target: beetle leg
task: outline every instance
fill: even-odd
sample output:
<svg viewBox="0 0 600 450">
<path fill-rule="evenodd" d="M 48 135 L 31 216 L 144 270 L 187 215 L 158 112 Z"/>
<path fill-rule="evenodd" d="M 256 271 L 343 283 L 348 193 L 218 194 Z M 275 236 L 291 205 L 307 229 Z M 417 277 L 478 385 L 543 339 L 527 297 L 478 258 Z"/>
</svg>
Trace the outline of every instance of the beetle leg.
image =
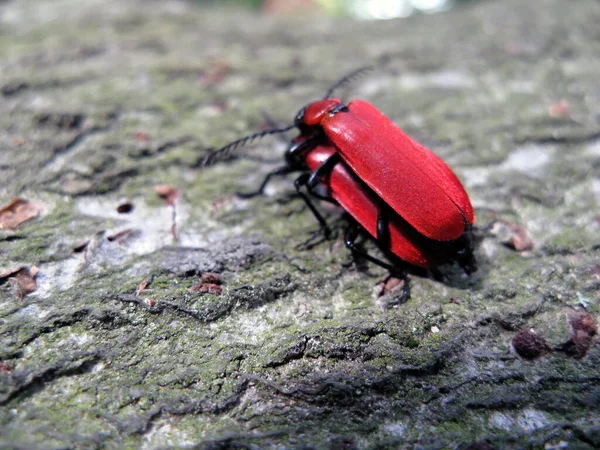
<svg viewBox="0 0 600 450">
<path fill-rule="evenodd" d="M 325 179 L 329 177 L 334 167 L 341 159 L 339 154 L 335 153 L 318 166 L 315 171 L 311 173 L 309 177 L 304 182 L 310 195 L 320 200 L 326 201 L 333 204 L 338 204 L 330 195 L 323 195 L 315 191 L 315 189 L 319 184 L 323 183 Z"/>
<path fill-rule="evenodd" d="M 332 232 L 328 226 L 326 221 L 321 214 L 316 208 L 312 202 L 309 197 L 300 190 L 302 186 L 306 186 L 311 176 L 310 172 L 303 174 L 295 180 L 294 185 L 298 193 L 302 198 L 319 223 L 324 234 L 328 240 Z"/>
<path fill-rule="evenodd" d="M 399 305 L 407 301 L 410 297 L 410 287 L 408 278 L 406 272 L 400 268 L 387 263 L 371 255 L 367 252 L 357 247 L 355 242 L 359 233 L 359 226 L 355 221 L 349 225 L 344 234 L 344 242 L 346 247 L 354 254 L 364 258 L 371 262 L 384 268 L 389 271 L 391 275 L 399 279 L 403 280 L 403 290 L 401 295 L 391 306 L 395 304 Z M 379 213 L 378 215 L 378 229 L 379 227 Z"/>
<path fill-rule="evenodd" d="M 297 142 L 293 142 L 288 148 L 286 152 L 285 156 L 287 160 L 294 160 L 305 152 L 311 150 L 326 140 L 326 135 L 322 132 L 316 132 L 311 136 L 305 139 L 301 140 Z"/>
<path fill-rule="evenodd" d="M 313 189 L 315 187 L 320 183 L 330 176 L 334 167 L 337 163 L 341 161 L 341 156 L 336 152 L 319 165 L 316 170 L 312 173 L 307 181 L 307 186 L 309 190 Z"/>
<path fill-rule="evenodd" d="M 308 186 L 307 185 L 307 190 L 311 196 L 320 200 L 328 202 L 335 205 L 339 205 L 339 203 L 329 196 L 321 194 L 322 193 L 317 192 Z"/>
<path fill-rule="evenodd" d="M 390 211 L 389 206 L 382 202 L 381 202 L 377 211 L 377 235 L 376 240 L 380 248 L 385 251 L 390 251 L 391 245 L 391 240 L 389 228 L 389 215 Z M 410 290 L 409 281 L 406 272 L 398 267 L 393 266 L 390 272 L 390 276 L 403 280 L 403 292 L 399 299 L 387 306 L 398 305 L 404 303 L 410 296 Z"/>
<path fill-rule="evenodd" d="M 255 197 L 264 193 L 264 190 L 272 177 L 277 176 L 287 175 L 295 170 L 287 166 L 282 166 L 267 174 L 265 178 L 261 184 L 258 190 L 252 192 L 244 193 L 237 192 L 236 194 L 238 197 L 246 199 Z"/>
<path fill-rule="evenodd" d="M 291 156 L 295 156 L 300 154 L 315 147 L 317 144 L 316 140 L 312 139 L 307 139 L 291 144 L 287 151 L 287 157 Z"/>
<path fill-rule="evenodd" d="M 329 187 L 325 182 L 324 184 L 325 179 L 329 177 L 336 163 L 340 161 L 339 154 L 336 153 L 320 164 L 315 171 L 311 173 L 309 177 L 306 181 L 307 190 L 312 197 L 334 204 L 339 204 L 329 195 L 324 195 L 315 191 L 315 188 L 320 184 L 328 189 Z"/>
<path fill-rule="evenodd" d="M 382 250 L 389 251 L 391 242 L 389 227 L 389 211 L 385 204 L 384 205 L 382 201 L 377 211 L 377 235 L 376 240 Z"/>
<path fill-rule="evenodd" d="M 358 224 L 356 222 L 352 222 L 347 228 L 344 234 L 344 241 L 345 245 L 352 253 L 360 256 L 377 265 L 386 269 L 391 272 L 396 272 L 398 269 L 391 265 L 371 255 L 367 252 L 361 249 L 357 246 L 355 242 L 359 234 L 360 229 Z"/>
</svg>

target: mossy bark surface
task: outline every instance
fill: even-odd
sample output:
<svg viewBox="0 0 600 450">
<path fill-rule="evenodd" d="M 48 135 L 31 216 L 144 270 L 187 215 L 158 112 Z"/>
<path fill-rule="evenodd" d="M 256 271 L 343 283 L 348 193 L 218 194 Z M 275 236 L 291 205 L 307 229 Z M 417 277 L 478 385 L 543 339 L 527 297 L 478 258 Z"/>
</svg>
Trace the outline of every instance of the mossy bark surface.
<svg viewBox="0 0 600 450">
<path fill-rule="evenodd" d="M 600 444 L 600 353 L 593 330 L 599 314 L 600 188 L 600 6 L 596 1 L 513 0 L 472 4 L 446 13 L 387 22 L 355 22 L 324 17 L 269 18 L 175 1 L 0 1 L 0 206 L 19 196 L 41 206 L 40 216 L 11 230 L 0 230 L 0 273 L 19 266 L 38 267 L 36 290 L 20 299 L 19 283 L 7 276 L 0 284 L 0 448 L 466 448 L 473 443 L 499 448 L 597 448 Z M 482 227 L 494 217 L 502 221 L 476 249 L 480 270 L 469 278 L 445 267 L 443 281 L 413 275 L 411 300 L 395 309 L 382 306 L 396 294 L 379 297 L 382 268 L 353 264 L 340 235 L 307 251 L 302 245 L 318 227 L 287 179 L 275 180 L 263 197 L 243 201 L 233 193 L 256 188 L 266 173 L 281 164 L 282 143 L 268 138 L 239 153 L 255 157 L 234 159 L 203 170 L 199 165 L 208 149 L 253 132 L 265 124 L 264 114 L 288 124 L 301 106 L 321 96 L 331 82 L 359 66 L 381 63 L 380 68 L 340 91 L 341 97 L 370 100 L 409 134 L 439 154 L 466 183 Z M 522 359 L 512 345 L 519 331 L 532 329 L 546 341 L 537 358 Z M 502 243 L 527 233 L 534 248 L 518 252 Z M 324 213 L 338 231 L 344 227 L 338 210 L 322 205 Z M 154 187 L 166 184 L 177 188 L 178 198 L 160 199 Z M 517 342 L 535 347 L 526 331 Z"/>
</svg>

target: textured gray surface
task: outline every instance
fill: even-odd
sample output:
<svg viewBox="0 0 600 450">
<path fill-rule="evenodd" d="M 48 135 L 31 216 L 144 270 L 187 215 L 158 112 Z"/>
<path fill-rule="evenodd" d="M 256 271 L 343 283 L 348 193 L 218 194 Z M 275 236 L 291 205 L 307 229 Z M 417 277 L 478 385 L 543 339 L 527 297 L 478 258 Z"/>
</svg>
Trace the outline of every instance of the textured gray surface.
<svg viewBox="0 0 600 450">
<path fill-rule="evenodd" d="M 590 448 L 600 445 L 600 353 L 596 341 L 582 358 L 569 323 L 579 316 L 594 321 L 599 315 L 600 153 L 600 7 L 596 1 L 485 2 L 445 14 L 379 23 L 360 23 L 322 18 L 275 19 L 194 7 L 178 1 L 56 1 L 0 2 L 0 205 L 6 205 L 17 195 L 44 206 L 40 217 L 11 231 L 0 231 L 0 272 L 22 265 L 39 267 L 36 291 L 20 300 L 15 281 L 2 279 L 0 298 L 0 447 L 79 448 L 167 447 L 230 448 L 449 448 L 486 440 L 495 448 Z M 445 283 L 413 276 L 413 299 L 398 309 L 384 310 L 376 286 L 385 273 L 374 266 L 362 271 L 351 265 L 340 238 L 307 251 L 297 248 L 317 226 L 292 193 L 290 181 L 275 182 L 264 198 L 243 202 L 231 193 L 256 186 L 272 165 L 238 160 L 201 171 L 197 165 L 207 150 L 260 128 L 263 110 L 284 123 L 340 75 L 388 55 L 389 65 L 355 82 L 343 95 L 368 99 L 419 140 L 439 153 L 463 179 L 483 225 L 489 218 L 488 207 L 506 221 L 524 226 L 536 247 L 520 254 L 502 245 L 502 235 L 489 236 L 478 249 L 481 270 L 468 279 L 450 270 Z M 531 361 L 518 357 L 511 343 L 519 330 L 532 328 L 555 350 Z M 178 187 L 176 243 L 171 232 L 172 209 L 156 196 L 154 186 L 167 183 Z M 202 273 L 220 273 L 224 292 L 219 296 L 197 292 Z M 282 153 L 281 145 L 267 138 L 249 152 L 271 159 Z M 119 214 L 115 209 L 126 200 L 135 206 L 130 214 Z M 134 294 L 144 279 L 150 283 L 140 297 Z"/>
</svg>

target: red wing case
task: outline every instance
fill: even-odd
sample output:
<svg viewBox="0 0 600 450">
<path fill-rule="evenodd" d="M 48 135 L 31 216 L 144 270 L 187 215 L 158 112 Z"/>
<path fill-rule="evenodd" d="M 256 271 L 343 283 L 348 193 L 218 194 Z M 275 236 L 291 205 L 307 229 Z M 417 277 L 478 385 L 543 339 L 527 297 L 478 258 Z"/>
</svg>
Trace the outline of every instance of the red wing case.
<svg viewBox="0 0 600 450">
<path fill-rule="evenodd" d="M 330 140 L 353 171 L 378 195 L 404 219 L 425 236 L 435 240 L 444 241 L 454 240 L 461 236 L 465 229 L 465 218 L 470 223 L 474 222 L 473 210 L 467 194 L 456 176 L 441 159 L 424 147 L 411 139 L 380 112 L 367 102 L 353 101 L 348 106 L 350 110 L 327 117 L 321 124 Z"/>
<path fill-rule="evenodd" d="M 397 140 L 396 144 L 399 146 L 403 145 L 407 138 L 413 146 L 417 160 L 419 154 L 430 170 L 436 171 L 435 180 L 443 189 L 446 193 L 455 204 L 464 214 L 470 224 L 473 224 L 475 220 L 474 212 L 468 195 L 455 173 L 450 169 L 443 160 L 430 150 L 408 136 L 389 119 L 376 108 L 367 102 L 359 100 L 350 103 L 349 109 L 361 117 L 368 118 L 368 123 L 376 123 L 387 133 L 387 136 L 395 136 Z"/>
</svg>

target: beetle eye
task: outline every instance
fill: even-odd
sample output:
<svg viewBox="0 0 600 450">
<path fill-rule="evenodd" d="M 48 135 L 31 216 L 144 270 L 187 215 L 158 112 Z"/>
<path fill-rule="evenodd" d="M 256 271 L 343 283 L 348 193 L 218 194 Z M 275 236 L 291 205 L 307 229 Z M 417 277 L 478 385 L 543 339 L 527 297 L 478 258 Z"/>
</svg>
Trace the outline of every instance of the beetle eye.
<svg viewBox="0 0 600 450">
<path fill-rule="evenodd" d="M 294 125 L 298 127 L 302 125 L 304 125 L 304 118 L 306 110 L 306 107 L 303 107 L 297 114 L 295 117 L 294 121 Z"/>
</svg>

